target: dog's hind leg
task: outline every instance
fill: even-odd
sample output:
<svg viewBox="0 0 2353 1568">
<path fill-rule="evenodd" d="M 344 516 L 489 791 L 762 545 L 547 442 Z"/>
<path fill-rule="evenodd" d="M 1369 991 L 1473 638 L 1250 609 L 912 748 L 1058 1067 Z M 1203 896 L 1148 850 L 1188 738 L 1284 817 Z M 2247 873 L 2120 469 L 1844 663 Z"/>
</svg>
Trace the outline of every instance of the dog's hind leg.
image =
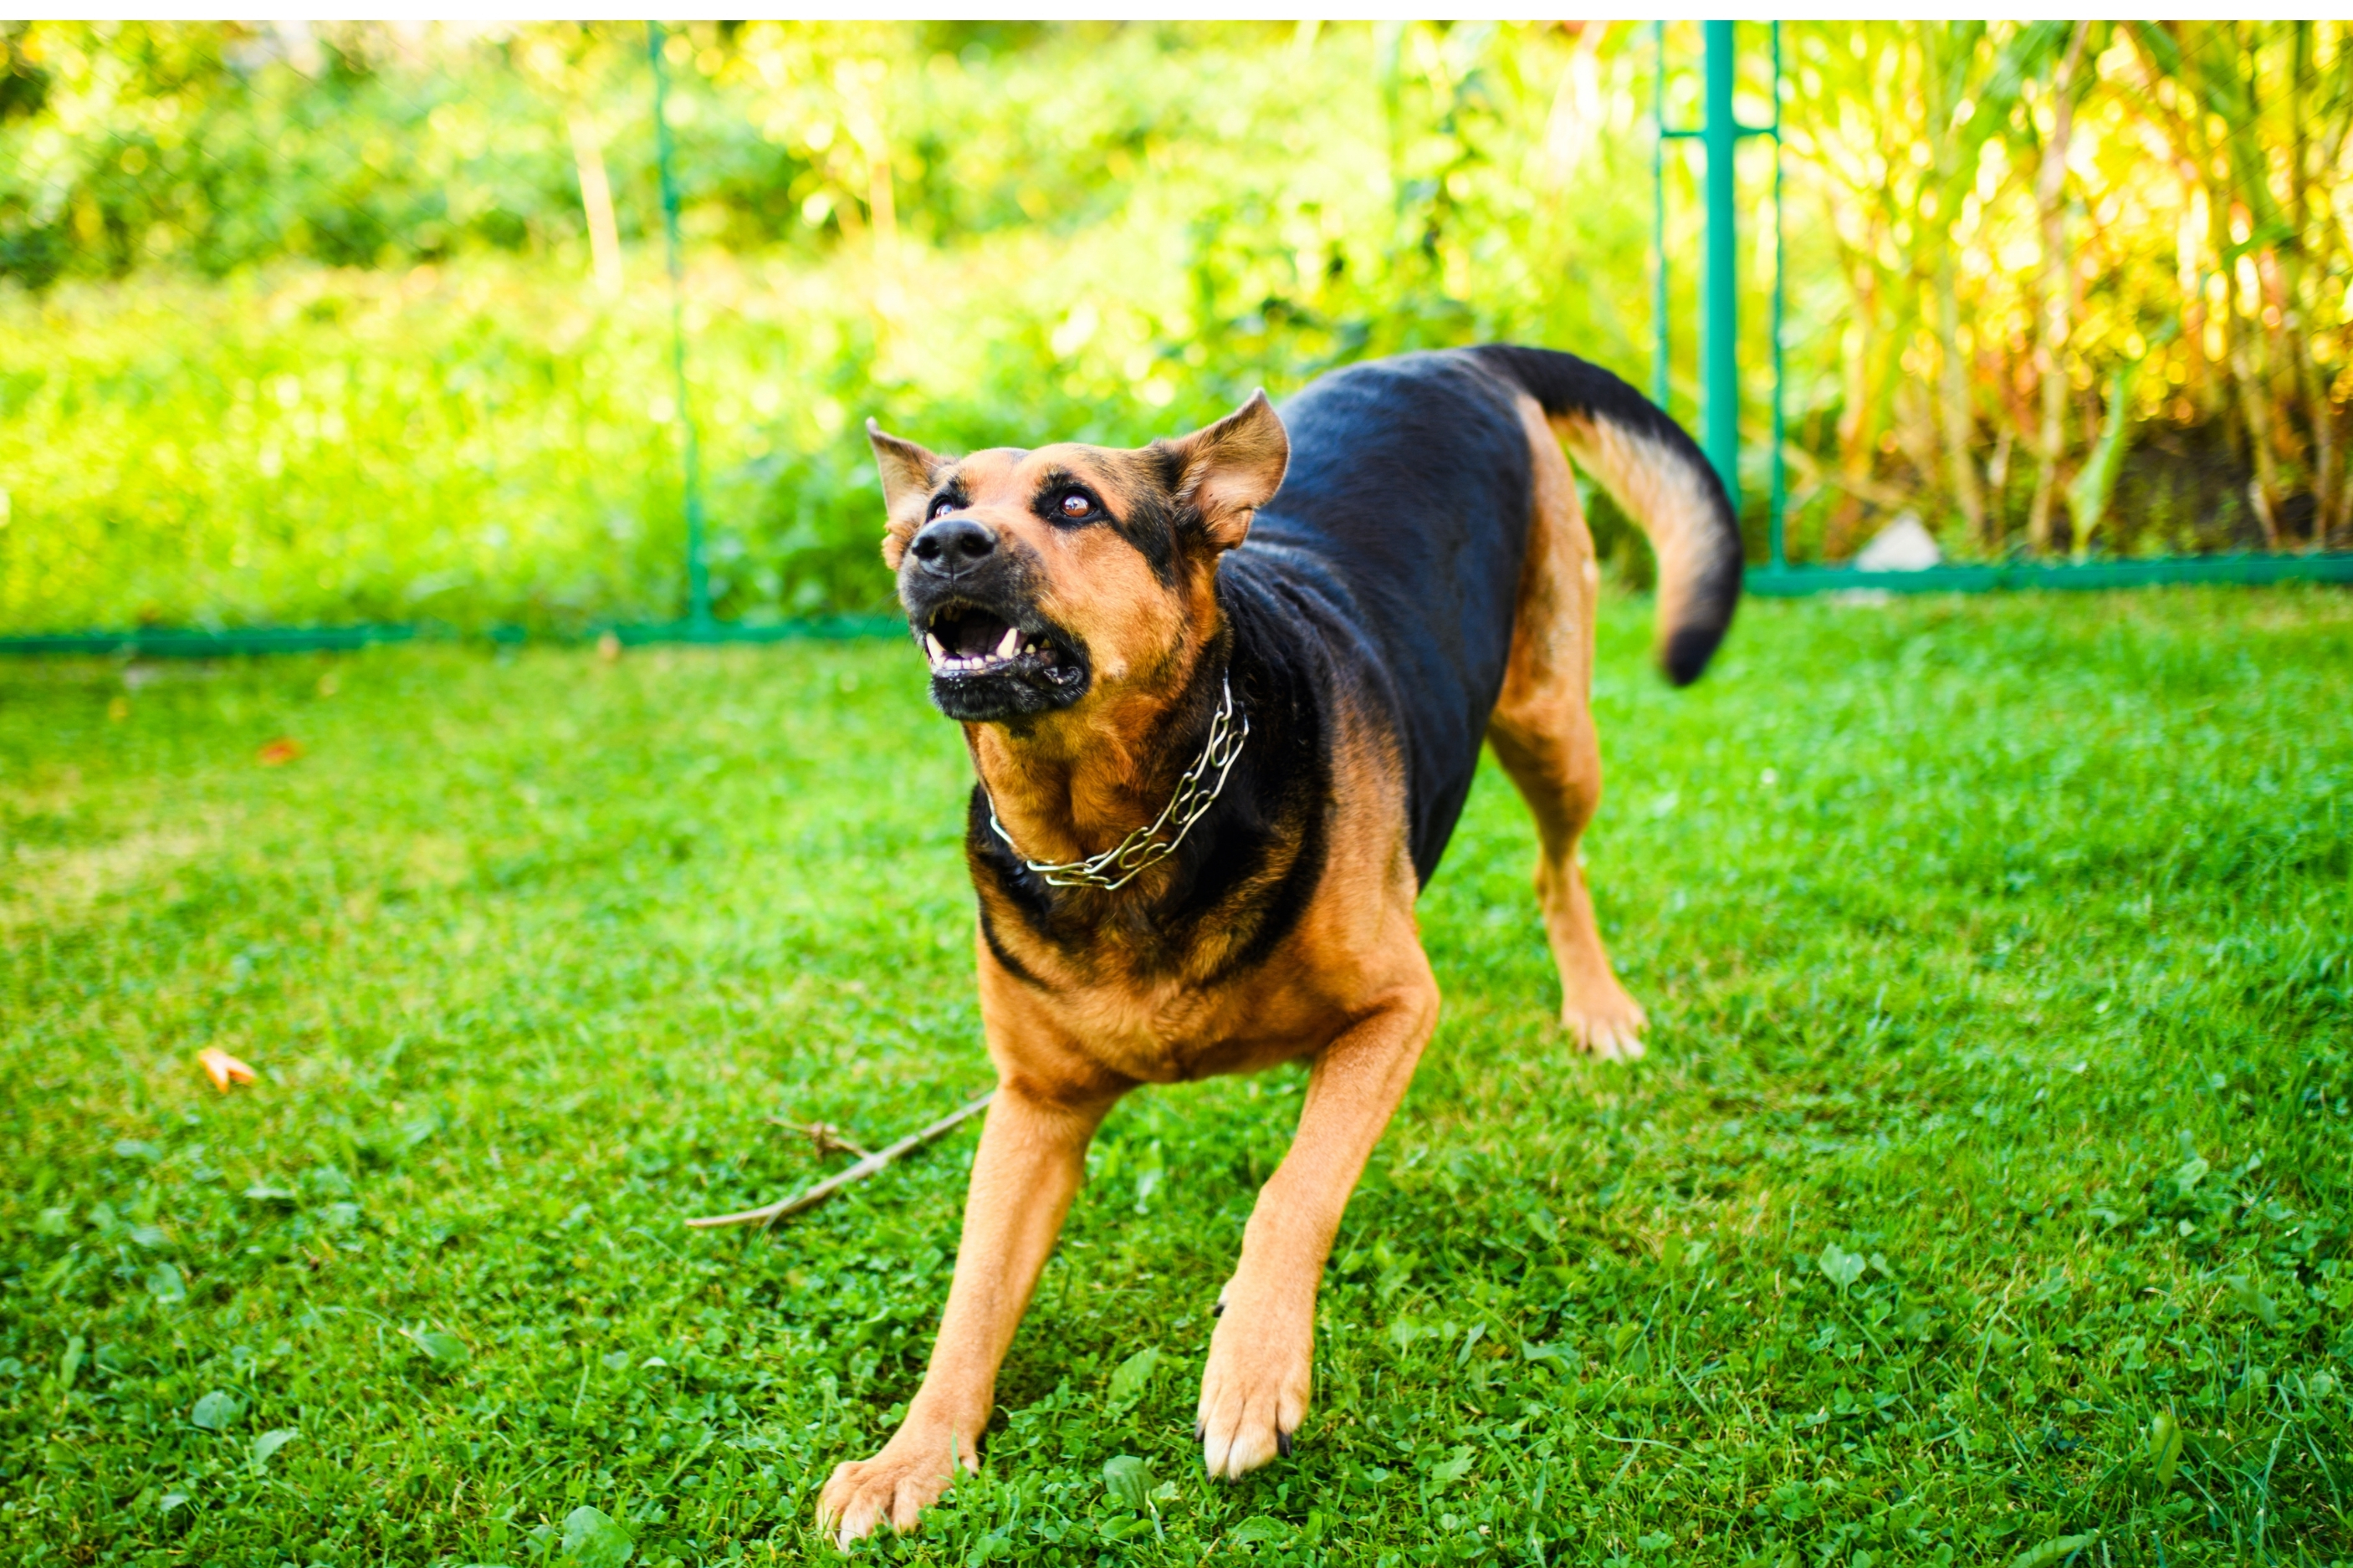
<svg viewBox="0 0 2353 1568">
<path fill-rule="evenodd" d="M 1578 839 L 1600 802 L 1602 770 L 1589 700 L 1599 573 L 1569 466 L 1539 406 L 1525 395 L 1519 402 L 1535 458 L 1530 531 L 1505 678 L 1488 727 L 1488 740 L 1532 812 L 1540 842 L 1535 883 L 1549 942 L 1562 979 L 1564 1025 L 1582 1047 L 1606 1058 L 1640 1057 L 1644 1013 L 1618 981 L 1601 941 L 1577 853 Z"/>
</svg>

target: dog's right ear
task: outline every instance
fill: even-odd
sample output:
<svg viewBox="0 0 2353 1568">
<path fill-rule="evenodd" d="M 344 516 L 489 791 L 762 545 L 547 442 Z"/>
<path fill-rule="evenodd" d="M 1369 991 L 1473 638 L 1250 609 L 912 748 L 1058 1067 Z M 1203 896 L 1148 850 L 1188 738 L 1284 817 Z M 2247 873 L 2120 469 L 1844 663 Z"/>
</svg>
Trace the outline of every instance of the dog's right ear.
<svg viewBox="0 0 2353 1568">
<path fill-rule="evenodd" d="M 905 550 L 923 522 L 923 506 L 949 461 L 920 446 L 884 432 L 871 417 L 867 423 L 867 433 L 877 465 L 885 499 L 888 521 L 882 550 L 886 564 L 895 573 Z"/>
<path fill-rule="evenodd" d="M 1172 472 L 1176 500 L 1197 510 L 1208 540 L 1218 552 L 1231 549 L 1244 542 L 1256 511 L 1278 492 L 1287 468 L 1291 450 L 1285 426 L 1261 388 L 1240 408 L 1212 425 L 1181 437 L 1153 442 L 1151 450 L 1161 455 Z"/>
</svg>

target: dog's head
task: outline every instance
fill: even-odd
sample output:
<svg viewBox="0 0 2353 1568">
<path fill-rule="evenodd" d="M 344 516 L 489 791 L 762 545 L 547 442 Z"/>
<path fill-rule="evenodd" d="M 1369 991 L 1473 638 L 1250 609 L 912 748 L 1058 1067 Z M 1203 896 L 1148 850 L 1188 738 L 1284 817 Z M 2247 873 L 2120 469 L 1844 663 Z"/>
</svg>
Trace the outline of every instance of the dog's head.
<svg viewBox="0 0 2353 1568">
<path fill-rule="evenodd" d="M 1189 435 L 1128 450 L 1064 443 L 1029 450 L 999 447 L 949 459 L 868 425 L 889 511 L 883 557 L 894 573 L 911 628 L 931 660 L 933 701 L 951 719 L 1006 722 L 1075 706 L 1097 693 L 1171 689 L 1189 672 L 1191 656 L 1214 627 L 1214 577 L 1219 555 L 1243 542 L 1256 510 L 1276 494 L 1287 466 L 1290 444 L 1281 421 L 1261 391 L 1231 416 Z"/>
</svg>

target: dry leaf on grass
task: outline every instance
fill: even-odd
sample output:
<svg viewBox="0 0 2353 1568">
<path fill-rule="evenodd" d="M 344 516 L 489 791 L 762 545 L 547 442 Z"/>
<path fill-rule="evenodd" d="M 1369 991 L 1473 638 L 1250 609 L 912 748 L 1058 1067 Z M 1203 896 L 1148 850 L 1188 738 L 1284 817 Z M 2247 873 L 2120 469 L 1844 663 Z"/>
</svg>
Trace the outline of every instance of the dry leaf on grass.
<svg viewBox="0 0 2353 1568">
<path fill-rule="evenodd" d="M 271 740 L 261 746 L 257 752 L 257 761 L 263 766 L 279 766 L 292 762 L 302 755 L 304 749 L 299 742 L 290 737 L 281 736 Z"/>
<path fill-rule="evenodd" d="M 199 1053 L 198 1061 L 220 1091 L 227 1092 L 233 1082 L 252 1082 L 257 1079 L 254 1069 L 237 1058 L 216 1048 L 208 1047 Z"/>
</svg>

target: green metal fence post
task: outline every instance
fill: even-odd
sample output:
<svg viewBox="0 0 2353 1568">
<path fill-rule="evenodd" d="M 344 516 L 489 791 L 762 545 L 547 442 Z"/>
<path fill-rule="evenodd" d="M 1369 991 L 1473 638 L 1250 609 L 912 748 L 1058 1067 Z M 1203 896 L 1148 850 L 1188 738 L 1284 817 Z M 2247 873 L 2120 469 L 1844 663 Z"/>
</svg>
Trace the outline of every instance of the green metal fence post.
<svg viewBox="0 0 2353 1568">
<path fill-rule="evenodd" d="M 1735 152 L 1740 129 L 1734 117 L 1734 24 L 1729 21 L 1703 22 L 1705 237 L 1702 321 L 1703 448 L 1722 479 L 1736 514 L 1740 505 L 1738 469 L 1738 373 Z"/>
<path fill-rule="evenodd" d="M 689 623 L 695 627 L 704 627 L 713 619 L 704 552 L 704 522 L 698 433 L 690 401 L 683 313 L 683 287 L 679 195 L 673 173 L 671 139 L 666 114 L 665 30 L 659 21 L 648 22 L 648 49 L 654 87 L 654 114 L 659 189 L 666 234 L 668 266 L 671 294 L 672 354 L 678 415 L 682 427 L 683 496 Z"/>
<path fill-rule="evenodd" d="M 1740 507 L 1737 232 L 1736 147 L 1742 137 L 1763 134 L 1774 139 L 1773 201 L 1775 257 L 1771 319 L 1772 395 L 1767 555 L 1776 570 L 1786 563 L 1785 232 L 1781 157 L 1781 60 L 1779 24 L 1771 22 L 1773 118 L 1767 126 L 1742 126 L 1732 109 L 1736 61 L 1733 23 L 1704 22 L 1703 123 L 1697 130 L 1670 128 L 1665 121 L 1664 24 L 1654 24 L 1653 263 L 1656 328 L 1653 362 L 1654 400 L 1665 408 L 1669 381 L 1670 349 L 1662 149 L 1669 139 L 1699 138 L 1704 149 L 1704 262 L 1701 295 L 1701 447 L 1722 479 L 1736 512 Z"/>
</svg>

